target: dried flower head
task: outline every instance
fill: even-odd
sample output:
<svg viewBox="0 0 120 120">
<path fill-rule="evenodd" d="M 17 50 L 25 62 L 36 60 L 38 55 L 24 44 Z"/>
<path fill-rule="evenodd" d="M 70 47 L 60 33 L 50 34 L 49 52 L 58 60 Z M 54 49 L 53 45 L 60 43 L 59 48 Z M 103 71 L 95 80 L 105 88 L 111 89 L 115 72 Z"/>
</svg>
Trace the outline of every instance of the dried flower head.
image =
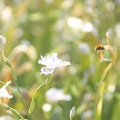
<svg viewBox="0 0 120 120">
<path fill-rule="evenodd" d="M 53 53 L 52 55 L 48 55 L 47 57 L 43 57 L 41 54 L 41 59 L 39 59 L 38 63 L 44 65 L 45 65 L 45 66 L 41 68 L 41 74 L 46 74 L 44 75 L 52 74 L 55 68 L 62 66 L 66 66 L 71 64 L 70 63 L 69 61 L 65 62 L 60 59 L 57 58 L 57 53 Z"/>
<path fill-rule="evenodd" d="M 6 43 L 6 38 L 4 38 L 4 37 L 0 35 L 0 51 L 3 51 L 4 50 L 4 46 Z"/>
</svg>

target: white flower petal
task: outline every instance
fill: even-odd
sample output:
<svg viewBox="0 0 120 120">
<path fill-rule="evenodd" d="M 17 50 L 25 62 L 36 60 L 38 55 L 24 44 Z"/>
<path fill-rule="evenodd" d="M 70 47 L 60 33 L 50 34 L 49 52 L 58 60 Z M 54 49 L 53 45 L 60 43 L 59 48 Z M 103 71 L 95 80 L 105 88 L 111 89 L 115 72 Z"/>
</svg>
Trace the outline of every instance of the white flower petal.
<svg viewBox="0 0 120 120">
<path fill-rule="evenodd" d="M 13 96 L 9 94 L 6 88 L 8 86 L 5 86 L 11 83 L 11 81 L 9 81 L 6 83 L 7 84 L 3 86 L 0 90 L 0 99 L 2 97 L 6 98 L 10 98 L 9 99 L 13 97 Z"/>
<path fill-rule="evenodd" d="M 9 94 L 5 87 L 3 86 L 0 90 L 0 97 L 9 98 L 9 99 L 13 97 L 13 96 Z"/>
<path fill-rule="evenodd" d="M 9 81 L 5 84 L 8 85 L 12 82 L 10 81 Z"/>
<path fill-rule="evenodd" d="M 44 75 L 52 74 L 55 68 L 62 66 L 64 66 L 71 65 L 69 61 L 65 62 L 60 59 L 57 58 L 57 53 L 53 53 L 52 55 L 47 55 L 49 56 L 43 57 L 41 54 L 40 58 L 41 57 L 38 61 L 38 63 L 46 66 L 47 67 L 42 67 L 41 72 L 41 74 L 46 74 Z"/>
<path fill-rule="evenodd" d="M 67 66 L 72 64 L 68 61 L 66 62 L 62 62 L 58 65 L 63 66 Z"/>
<path fill-rule="evenodd" d="M 44 75 L 52 74 L 54 70 L 53 68 L 42 67 L 41 70 L 41 74 L 46 74 Z"/>
</svg>

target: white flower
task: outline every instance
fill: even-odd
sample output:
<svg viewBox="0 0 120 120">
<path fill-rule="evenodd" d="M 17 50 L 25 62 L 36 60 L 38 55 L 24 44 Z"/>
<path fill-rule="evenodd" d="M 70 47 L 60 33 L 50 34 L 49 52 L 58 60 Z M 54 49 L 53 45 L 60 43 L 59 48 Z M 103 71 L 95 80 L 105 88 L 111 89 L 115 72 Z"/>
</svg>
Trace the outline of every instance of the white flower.
<svg viewBox="0 0 120 120">
<path fill-rule="evenodd" d="M 65 62 L 64 62 L 60 59 L 57 58 L 57 53 L 54 53 L 50 56 L 49 54 L 47 57 L 43 57 L 41 54 L 41 59 L 39 59 L 38 63 L 44 65 L 45 65 L 45 66 L 41 68 L 41 74 L 46 74 L 44 75 L 52 74 L 55 68 L 62 66 L 66 66 L 71 64 L 70 63 L 69 61 Z"/>
<path fill-rule="evenodd" d="M 9 81 L 6 83 L 6 85 L 5 84 L 0 90 L 0 99 L 2 97 L 6 98 L 10 98 L 9 99 L 13 97 L 13 96 L 9 94 L 6 88 L 7 86 L 5 86 L 7 85 L 8 85 L 12 82 L 10 81 Z"/>
<path fill-rule="evenodd" d="M 6 38 L 4 38 L 4 37 L 0 35 L 0 51 L 3 51 L 4 50 L 4 46 L 6 43 Z"/>
<path fill-rule="evenodd" d="M 63 90 L 62 89 L 52 88 L 48 90 L 45 95 L 48 102 L 54 103 L 60 101 L 69 101 L 73 98 L 68 94 L 65 94 Z"/>
<path fill-rule="evenodd" d="M 2 116 L 1 115 L 0 120 L 12 120 L 12 117 L 7 115 L 6 116 Z"/>
</svg>

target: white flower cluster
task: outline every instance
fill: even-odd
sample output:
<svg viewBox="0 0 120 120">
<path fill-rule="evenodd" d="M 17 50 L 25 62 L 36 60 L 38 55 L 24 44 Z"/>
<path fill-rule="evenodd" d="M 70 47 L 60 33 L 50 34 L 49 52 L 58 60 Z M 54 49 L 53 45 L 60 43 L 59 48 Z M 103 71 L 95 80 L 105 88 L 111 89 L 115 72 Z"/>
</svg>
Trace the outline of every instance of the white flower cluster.
<svg viewBox="0 0 120 120">
<path fill-rule="evenodd" d="M 52 74 L 55 69 L 56 68 L 62 66 L 64 66 L 71 65 L 69 61 L 65 62 L 60 59 L 57 58 L 57 53 L 53 53 L 52 55 L 48 55 L 47 57 L 43 57 L 41 54 L 41 59 L 39 59 L 38 63 L 44 65 L 45 65 L 45 66 L 41 68 L 41 74 L 46 74 L 44 75 Z"/>
</svg>

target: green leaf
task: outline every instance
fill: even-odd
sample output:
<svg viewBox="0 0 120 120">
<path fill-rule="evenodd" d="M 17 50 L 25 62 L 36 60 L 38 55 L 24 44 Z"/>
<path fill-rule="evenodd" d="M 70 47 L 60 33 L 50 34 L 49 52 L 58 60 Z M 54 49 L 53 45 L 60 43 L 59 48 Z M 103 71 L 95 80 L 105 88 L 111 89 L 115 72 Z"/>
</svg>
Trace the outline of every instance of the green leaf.
<svg viewBox="0 0 120 120">
<path fill-rule="evenodd" d="M 34 97 L 33 98 L 31 102 L 29 110 L 29 114 L 31 114 L 33 112 L 35 104 Z"/>
</svg>

